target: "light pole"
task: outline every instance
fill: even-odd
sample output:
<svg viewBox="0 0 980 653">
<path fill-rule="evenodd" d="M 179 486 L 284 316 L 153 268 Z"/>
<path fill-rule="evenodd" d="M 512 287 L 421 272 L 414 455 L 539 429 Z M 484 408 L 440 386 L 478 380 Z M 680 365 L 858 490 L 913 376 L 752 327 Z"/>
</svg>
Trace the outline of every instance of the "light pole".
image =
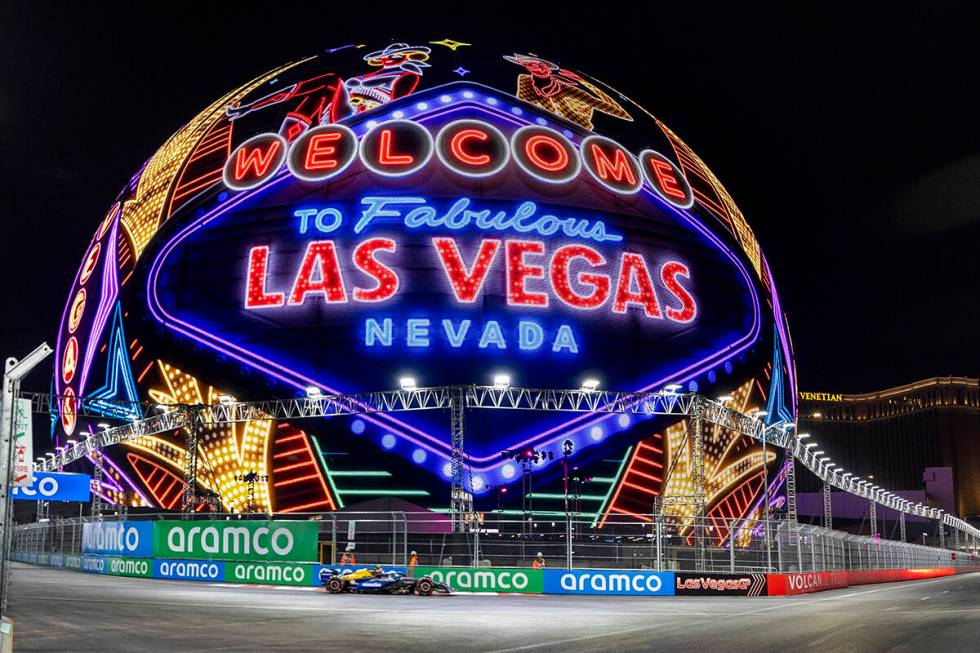
<svg viewBox="0 0 980 653">
<path fill-rule="evenodd" d="M 35 367 L 51 354 L 53 350 L 44 342 L 21 361 L 11 357 L 6 360 L 3 382 L 0 427 L 0 521 L 0 588 L 0 617 L 5 613 L 9 583 L 9 569 L 8 558 L 13 529 L 12 524 L 12 502 L 9 497 L 12 482 L 14 462 L 15 414 L 15 406 L 21 380 Z"/>
</svg>

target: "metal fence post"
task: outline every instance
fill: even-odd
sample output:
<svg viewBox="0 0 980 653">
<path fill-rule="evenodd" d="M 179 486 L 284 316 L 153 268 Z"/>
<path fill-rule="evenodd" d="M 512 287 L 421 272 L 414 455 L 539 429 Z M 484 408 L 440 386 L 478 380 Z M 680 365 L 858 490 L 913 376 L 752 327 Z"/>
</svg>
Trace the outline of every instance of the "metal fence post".
<svg viewBox="0 0 980 653">
<path fill-rule="evenodd" d="M 780 572 L 784 571 L 783 563 L 782 548 L 782 540 L 780 536 L 779 529 L 777 529 L 776 537 L 777 559 L 778 568 L 776 571 Z M 765 522 L 765 528 L 768 529 L 769 527 L 769 522 Z M 773 570 L 769 567 L 766 572 L 770 572 Z M 768 540 L 765 545 L 768 547 Z"/>
<path fill-rule="evenodd" d="M 658 512 L 656 516 L 656 571 L 663 571 L 663 549 L 662 545 L 663 533 L 663 527 L 662 512 Z"/>
<path fill-rule="evenodd" d="M 798 571 L 801 572 L 803 571 L 802 544 L 802 527 L 797 523 L 796 532 L 796 544 L 798 563 Z"/>
<path fill-rule="evenodd" d="M 735 574 L 735 549 L 736 545 L 735 540 L 735 519 L 733 518 L 729 520 L 729 540 L 730 558 L 729 563 L 730 569 L 730 573 Z"/>
<path fill-rule="evenodd" d="M 337 527 L 336 514 L 331 513 L 331 555 L 330 564 L 335 566 L 336 562 L 337 534 Z"/>
</svg>

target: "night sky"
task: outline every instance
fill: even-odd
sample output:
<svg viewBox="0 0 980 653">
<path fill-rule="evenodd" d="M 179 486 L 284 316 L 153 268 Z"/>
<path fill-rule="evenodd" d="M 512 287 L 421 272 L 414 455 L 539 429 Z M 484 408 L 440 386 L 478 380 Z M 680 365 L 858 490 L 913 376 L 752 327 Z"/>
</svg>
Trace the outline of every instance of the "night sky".
<svg viewBox="0 0 980 653">
<path fill-rule="evenodd" d="M 484 13 L 460 13 L 458 8 L 426 15 L 420 3 L 399 3 L 394 10 L 366 4 L 360 14 L 336 9 L 338 3 L 270 3 L 268 9 L 237 12 L 250 4 L 190 2 L 103 4 L 10 2 L 0 11 L 0 217 L 3 237 L 0 354 L 22 356 L 44 339 L 53 345 L 69 287 L 91 234 L 122 185 L 171 133 L 222 93 L 287 60 L 362 39 L 493 41 L 503 49 L 534 52 L 590 73 L 626 93 L 663 120 L 706 161 L 731 192 L 755 230 L 771 264 L 789 317 L 802 389 L 853 392 L 871 391 L 934 375 L 977 375 L 980 370 L 980 54 L 977 43 L 978 5 L 906 2 L 831 14 L 824 5 L 809 15 L 781 5 L 714 9 L 699 2 L 687 11 L 598 2 L 605 10 L 586 14 L 567 4 L 518 12 L 521 3 L 485 4 Z M 46 390 L 51 366 L 30 376 L 29 388 Z"/>
</svg>

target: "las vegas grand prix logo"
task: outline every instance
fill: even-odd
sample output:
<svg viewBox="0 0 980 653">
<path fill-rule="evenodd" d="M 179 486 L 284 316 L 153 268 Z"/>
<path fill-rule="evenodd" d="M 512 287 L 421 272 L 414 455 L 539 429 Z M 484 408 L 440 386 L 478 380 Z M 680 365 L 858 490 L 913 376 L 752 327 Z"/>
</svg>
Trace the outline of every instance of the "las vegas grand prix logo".
<svg viewBox="0 0 980 653">
<path fill-rule="evenodd" d="M 275 284 L 269 280 L 278 253 L 268 244 L 254 245 L 248 253 L 243 307 L 251 312 L 313 304 L 382 304 L 396 297 L 410 272 L 389 262 L 399 251 L 399 241 L 391 237 L 365 237 L 354 244 L 336 237 L 341 228 L 359 237 L 377 221 L 399 221 L 408 232 L 436 228 L 450 233 L 428 239 L 429 254 L 445 276 L 443 282 L 458 306 L 476 303 L 495 269 L 504 273 L 506 306 L 517 309 L 559 306 L 584 311 L 606 310 L 616 315 L 634 311 L 650 320 L 687 324 L 696 318 L 699 306 L 692 292 L 693 272 L 685 262 L 670 258 L 653 262 L 641 253 L 624 249 L 613 256 L 595 246 L 622 242 L 624 238 L 599 219 L 542 211 L 534 202 L 525 201 L 503 210 L 460 197 L 443 207 L 420 195 L 367 196 L 349 214 L 335 206 L 297 209 L 294 214 L 298 233 L 310 239 L 301 258 L 289 261 L 292 282 Z M 583 172 L 616 195 L 634 195 L 646 186 L 675 207 L 689 207 L 694 199 L 683 173 L 667 158 L 650 149 L 634 155 L 617 142 L 595 134 L 585 137 L 578 148 L 556 130 L 534 124 L 516 130 L 509 138 L 488 122 L 469 119 L 451 122 L 434 133 L 419 123 L 398 119 L 377 124 L 358 139 L 350 128 L 336 124 L 310 129 L 290 145 L 277 133 L 260 134 L 238 145 L 224 165 L 226 186 L 239 191 L 260 187 L 287 166 L 291 174 L 306 183 L 324 182 L 346 171 L 357 157 L 372 172 L 383 177 L 405 177 L 436 161 L 452 173 L 467 177 L 493 177 L 512 164 L 523 174 L 546 184 L 568 184 Z M 454 348 L 469 338 L 483 348 L 507 349 L 503 328 L 494 320 L 471 329 L 470 321 L 420 319 L 405 325 L 406 346 L 428 346 L 432 331 L 441 331 Z M 547 338 L 538 323 L 527 319 L 516 329 L 521 350 L 550 346 L 551 350 L 578 353 L 577 339 L 569 324 L 559 325 Z M 366 346 L 390 346 L 394 335 L 390 318 L 366 319 L 363 331 Z M 463 242 L 452 233 L 465 229 L 483 232 L 477 249 L 464 253 Z M 370 281 L 366 284 L 346 279 L 344 270 L 355 269 Z M 551 236 L 565 237 L 558 247 L 548 244 Z"/>
</svg>

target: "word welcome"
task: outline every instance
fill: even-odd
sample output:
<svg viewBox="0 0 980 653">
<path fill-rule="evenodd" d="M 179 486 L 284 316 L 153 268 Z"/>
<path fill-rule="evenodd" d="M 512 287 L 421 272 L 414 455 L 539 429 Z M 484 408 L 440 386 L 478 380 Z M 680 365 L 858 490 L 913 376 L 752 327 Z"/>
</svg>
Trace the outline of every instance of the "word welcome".
<svg viewBox="0 0 980 653">
<path fill-rule="evenodd" d="M 466 261 L 455 238 L 435 237 L 430 240 L 431 251 L 438 262 L 454 299 L 458 304 L 471 304 L 477 301 L 492 270 L 503 267 L 507 306 L 548 308 L 554 300 L 572 309 L 595 310 L 609 303 L 612 314 L 625 314 L 630 307 L 638 307 L 646 318 L 689 323 L 697 316 L 697 302 L 682 282 L 691 279 L 690 269 L 681 262 L 670 260 L 657 267 L 651 266 L 642 254 L 623 251 L 613 263 L 597 250 L 585 244 L 568 244 L 551 251 L 543 241 L 481 238 L 477 250 Z M 312 299 L 328 304 L 345 304 L 349 302 L 376 303 L 392 299 L 402 285 L 402 274 L 394 264 L 380 259 L 397 255 L 399 242 L 394 239 L 377 237 L 365 240 L 355 245 L 349 255 L 352 265 L 341 266 L 342 245 L 334 240 L 310 241 L 301 260 L 294 264 L 295 274 L 290 288 L 270 288 L 268 280 L 272 254 L 271 245 L 253 246 L 248 254 L 244 307 L 249 310 L 302 305 Z M 369 285 L 351 284 L 345 278 L 344 268 L 354 268 L 372 281 Z M 665 293 L 670 304 L 661 304 Z"/>
<path fill-rule="evenodd" d="M 277 133 L 259 134 L 238 145 L 232 152 L 223 169 L 224 183 L 233 190 L 243 190 L 257 187 L 274 177 L 285 164 L 294 176 L 306 182 L 322 182 L 340 175 L 358 158 L 369 171 L 382 177 L 403 177 L 424 170 L 435 157 L 449 173 L 472 178 L 490 177 L 502 173 L 512 160 L 527 179 L 550 184 L 566 184 L 578 178 L 582 169 L 601 186 L 616 194 L 634 195 L 646 186 L 672 205 L 685 208 L 693 204 L 693 192 L 682 171 L 669 158 L 649 148 L 635 155 L 614 140 L 596 135 L 584 137 L 577 148 L 563 133 L 543 126 L 525 126 L 512 132 L 509 137 L 488 122 L 476 120 L 458 120 L 445 125 L 434 134 L 424 125 L 406 120 L 392 120 L 375 125 L 358 140 L 352 129 L 340 124 L 324 125 L 309 130 L 290 144 Z"/>
</svg>

